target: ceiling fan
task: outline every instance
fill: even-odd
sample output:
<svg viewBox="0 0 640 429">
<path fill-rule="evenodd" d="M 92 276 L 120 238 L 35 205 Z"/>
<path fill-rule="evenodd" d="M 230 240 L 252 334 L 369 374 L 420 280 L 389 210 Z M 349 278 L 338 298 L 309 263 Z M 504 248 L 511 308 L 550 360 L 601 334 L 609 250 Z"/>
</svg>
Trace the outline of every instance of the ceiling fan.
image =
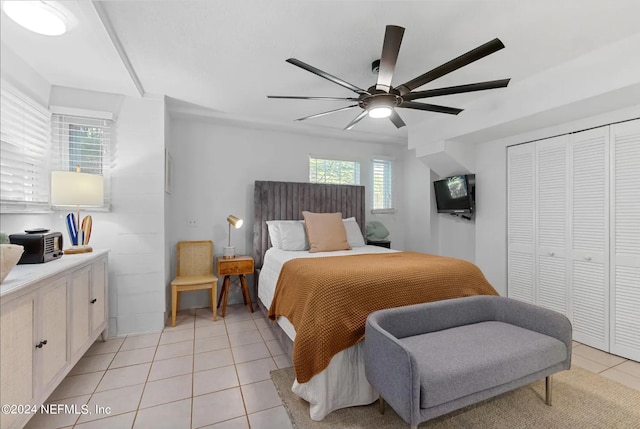
<svg viewBox="0 0 640 429">
<path fill-rule="evenodd" d="M 497 38 L 490 41 L 395 88 L 391 84 L 405 28 L 399 26 L 387 25 L 382 50 L 381 59 L 372 63 L 373 71 L 377 69 L 378 77 L 376 84 L 365 90 L 294 58 L 288 58 L 287 62 L 310 72 L 356 93 L 359 97 L 348 97 L 344 98 L 332 97 L 282 96 L 266 96 L 273 99 L 294 99 L 340 101 L 348 101 L 356 103 L 348 106 L 296 119 L 300 121 L 318 117 L 358 107 L 363 110 L 344 129 L 349 130 L 366 116 L 373 118 L 389 118 L 396 127 L 400 128 L 406 125 L 394 108 L 405 108 L 456 115 L 463 111 L 462 109 L 418 102 L 413 100 L 444 95 L 464 93 L 506 87 L 511 79 L 504 79 L 419 91 L 414 90 L 436 79 L 504 48 L 504 44 Z"/>
</svg>

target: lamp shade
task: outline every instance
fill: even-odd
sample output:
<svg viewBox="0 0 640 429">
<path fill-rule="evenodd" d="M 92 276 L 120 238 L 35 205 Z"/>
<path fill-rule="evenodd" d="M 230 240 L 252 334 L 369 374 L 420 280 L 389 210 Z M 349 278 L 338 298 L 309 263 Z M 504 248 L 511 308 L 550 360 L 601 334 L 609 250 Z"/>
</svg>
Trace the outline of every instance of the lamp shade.
<svg viewBox="0 0 640 429">
<path fill-rule="evenodd" d="M 233 215 L 229 215 L 227 218 L 227 221 L 233 226 L 237 229 L 242 227 L 243 223 L 243 220 Z"/>
<path fill-rule="evenodd" d="M 51 175 L 51 204 L 58 206 L 102 206 L 104 202 L 104 183 L 103 176 L 94 174 L 66 171 L 53 171 Z"/>
</svg>

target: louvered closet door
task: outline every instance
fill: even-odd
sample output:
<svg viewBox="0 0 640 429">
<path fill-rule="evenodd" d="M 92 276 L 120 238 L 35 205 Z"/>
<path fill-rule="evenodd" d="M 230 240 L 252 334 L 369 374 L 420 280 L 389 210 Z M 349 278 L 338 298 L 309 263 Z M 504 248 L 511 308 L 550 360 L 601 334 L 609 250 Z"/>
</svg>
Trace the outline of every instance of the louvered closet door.
<svg viewBox="0 0 640 429">
<path fill-rule="evenodd" d="M 611 125 L 611 225 L 612 229 L 611 238 L 611 336 L 610 340 L 611 352 L 636 360 L 640 360 L 640 120 Z"/>
<path fill-rule="evenodd" d="M 535 143 L 536 160 L 535 165 L 536 176 L 537 224 L 536 232 L 537 284 L 536 292 L 538 305 L 557 311 L 569 316 L 568 311 L 567 249 L 568 211 L 567 188 L 567 155 L 569 139 L 569 135 L 565 135 L 540 141 Z"/>
<path fill-rule="evenodd" d="M 608 179 L 609 161 L 608 155 L 609 137 L 609 127 L 603 127 L 570 135 L 571 201 L 570 223 L 571 263 L 569 274 L 571 281 L 570 294 L 574 340 L 608 351 L 609 347 L 609 191 Z"/>
<path fill-rule="evenodd" d="M 527 144 L 508 148 L 508 280 L 507 293 L 509 297 L 531 303 L 535 302 L 534 290 L 535 278 L 535 242 L 534 227 L 535 223 L 534 208 L 535 190 L 534 173 L 534 144 Z"/>
</svg>

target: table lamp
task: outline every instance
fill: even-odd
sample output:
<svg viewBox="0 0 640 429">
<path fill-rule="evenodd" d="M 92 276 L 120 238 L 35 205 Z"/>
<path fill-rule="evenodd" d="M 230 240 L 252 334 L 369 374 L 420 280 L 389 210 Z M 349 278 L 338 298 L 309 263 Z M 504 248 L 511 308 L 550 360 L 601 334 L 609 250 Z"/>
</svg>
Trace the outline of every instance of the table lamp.
<svg viewBox="0 0 640 429">
<path fill-rule="evenodd" d="M 76 207 L 77 218 L 73 213 L 69 213 L 66 218 L 66 224 L 72 246 L 64 250 L 64 254 L 70 254 L 91 252 L 92 248 L 88 245 L 92 227 L 92 219 L 89 215 L 80 221 L 80 207 L 101 207 L 104 202 L 104 191 L 103 176 L 94 174 L 81 173 L 78 165 L 75 172 L 69 171 L 53 171 L 51 175 L 51 204 L 55 206 L 67 206 Z"/>
<path fill-rule="evenodd" d="M 223 248 L 223 257 L 228 259 L 230 258 L 234 258 L 236 254 L 235 251 L 235 247 L 232 247 L 230 242 L 231 226 L 232 226 L 236 229 L 241 228 L 243 224 L 243 220 L 233 215 L 230 215 L 226 218 L 229 225 L 228 246 Z"/>
</svg>

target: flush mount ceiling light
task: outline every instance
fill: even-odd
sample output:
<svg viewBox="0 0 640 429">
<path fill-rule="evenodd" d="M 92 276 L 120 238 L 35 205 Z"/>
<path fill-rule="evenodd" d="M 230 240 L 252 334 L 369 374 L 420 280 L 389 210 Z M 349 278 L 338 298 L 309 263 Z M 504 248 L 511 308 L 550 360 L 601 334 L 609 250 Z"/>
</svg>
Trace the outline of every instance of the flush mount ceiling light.
<svg viewBox="0 0 640 429">
<path fill-rule="evenodd" d="M 64 34 L 68 29 L 69 20 L 60 6 L 52 2 L 38 1 L 3 1 L 2 8 L 8 17 L 23 27 L 29 30 L 42 35 L 55 36 Z"/>
</svg>

